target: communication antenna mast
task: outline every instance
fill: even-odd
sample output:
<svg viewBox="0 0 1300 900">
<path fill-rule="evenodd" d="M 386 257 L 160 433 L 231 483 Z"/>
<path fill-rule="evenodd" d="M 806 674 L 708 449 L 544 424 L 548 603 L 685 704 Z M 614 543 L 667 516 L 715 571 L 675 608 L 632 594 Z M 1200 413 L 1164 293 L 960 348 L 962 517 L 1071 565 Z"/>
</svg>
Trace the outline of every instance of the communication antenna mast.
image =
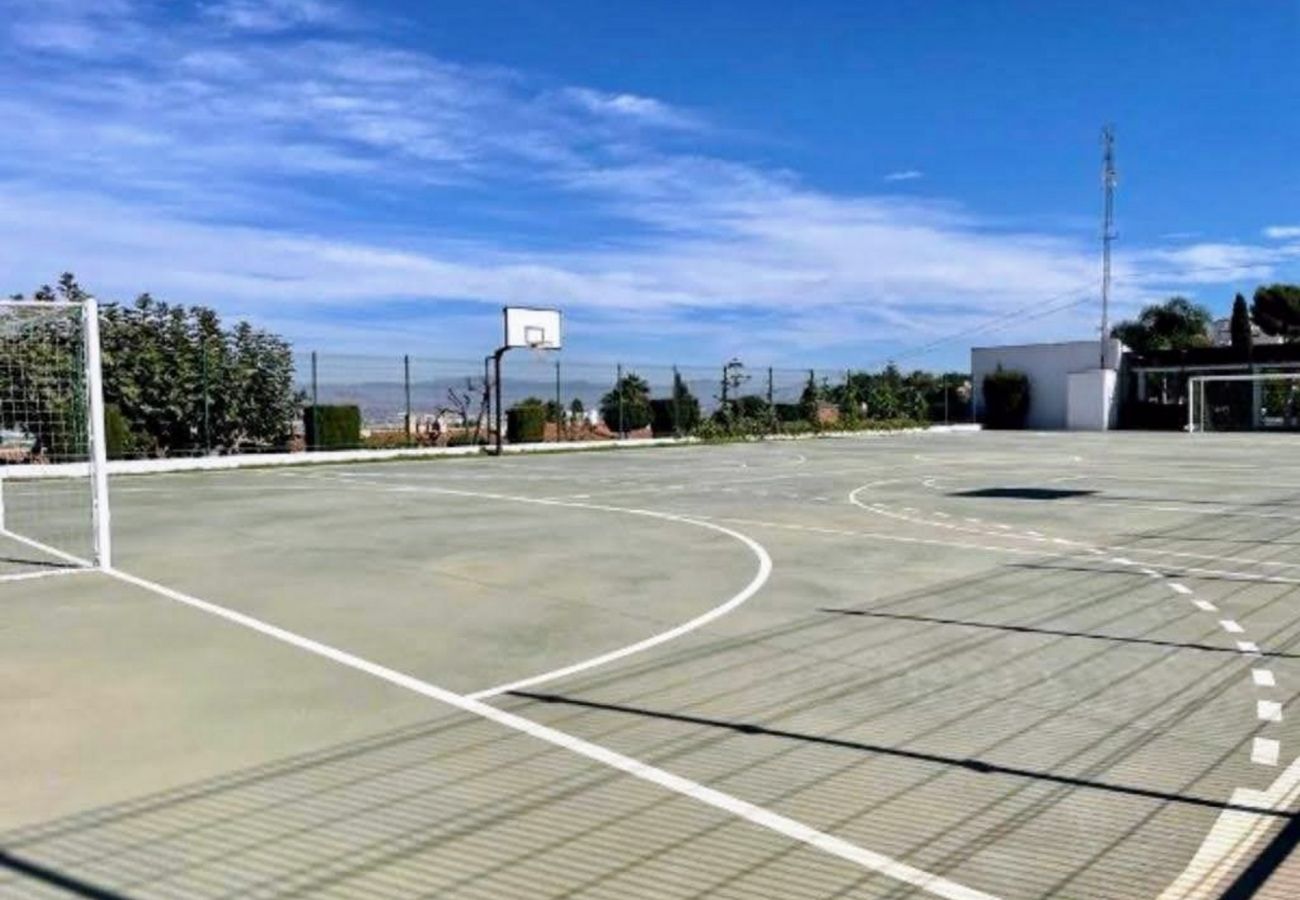
<svg viewBox="0 0 1300 900">
<path fill-rule="evenodd" d="M 1106 124 L 1102 130 L 1103 158 L 1103 170 L 1102 175 L 1104 202 L 1102 237 L 1103 253 L 1103 267 L 1101 297 L 1100 368 L 1106 368 L 1106 351 L 1109 335 L 1109 309 L 1111 282 L 1111 254 L 1112 244 L 1117 236 L 1114 229 L 1114 191 L 1117 181 L 1114 156 L 1114 141 L 1115 137 L 1113 124 Z"/>
</svg>

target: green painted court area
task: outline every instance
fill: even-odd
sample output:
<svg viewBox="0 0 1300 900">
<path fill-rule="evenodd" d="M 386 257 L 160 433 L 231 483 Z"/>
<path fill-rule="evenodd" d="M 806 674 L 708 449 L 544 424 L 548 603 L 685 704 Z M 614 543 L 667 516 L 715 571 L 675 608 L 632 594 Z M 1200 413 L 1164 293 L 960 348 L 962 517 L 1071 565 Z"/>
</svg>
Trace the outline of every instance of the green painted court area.
<svg viewBox="0 0 1300 900">
<path fill-rule="evenodd" d="M 64 570 L 18 579 L 35 550 L 8 540 L 0 573 L 0 897 L 187 898 L 250 897 L 444 898 L 1223 897 L 1300 895 L 1300 875 L 1286 858 L 1297 839 L 1300 792 L 1300 453 L 1284 435 L 912 434 L 805 441 L 119 477 L 111 482 L 115 572 Z"/>
</svg>

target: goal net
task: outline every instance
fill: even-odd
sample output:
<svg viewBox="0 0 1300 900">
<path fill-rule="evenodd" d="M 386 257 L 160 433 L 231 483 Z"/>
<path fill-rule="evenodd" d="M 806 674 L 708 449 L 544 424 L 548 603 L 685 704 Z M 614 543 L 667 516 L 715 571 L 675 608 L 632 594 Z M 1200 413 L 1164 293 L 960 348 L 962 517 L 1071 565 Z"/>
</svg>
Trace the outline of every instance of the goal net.
<svg viewBox="0 0 1300 900">
<path fill-rule="evenodd" d="M 1189 379 L 1188 430 L 1199 432 L 1247 431 L 1300 431 L 1300 372 L 1271 372 L 1235 375 L 1197 376 Z"/>
<path fill-rule="evenodd" d="M 32 301 L 0 301 L 0 578 L 83 567 L 111 565 L 97 307 L 92 299 L 83 303 Z"/>
</svg>

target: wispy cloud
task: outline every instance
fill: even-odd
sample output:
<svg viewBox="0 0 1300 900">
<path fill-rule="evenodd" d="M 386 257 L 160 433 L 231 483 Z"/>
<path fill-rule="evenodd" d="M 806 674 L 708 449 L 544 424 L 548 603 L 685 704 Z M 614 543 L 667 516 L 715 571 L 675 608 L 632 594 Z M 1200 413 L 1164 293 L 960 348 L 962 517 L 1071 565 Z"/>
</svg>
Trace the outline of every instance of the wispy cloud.
<svg viewBox="0 0 1300 900">
<path fill-rule="evenodd" d="M 924 174 L 922 171 L 914 169 L 907 169 L 905 170 L 894 171 L 885 175 L 883 179 L 886 182 L 900 182 L 916 180 L 923 178 Z"/>
<path fill-rule="evenodd" d="M 626 93 L 607 93 L 581 87 L 568 87 L 561 93 L 564 97 L 586 112 L 599 116 L 610 116 L 657 127 L 688 129 L 700 129 L 704 122 L 696 116 L 652 98 Z"/>
<path fill-rule="evenodd" d="M 309 1 L 209 3 L 189 18 L 159 23 L 155 8 L 119 0 L 115 16 L 87 16 L 56 0 L 10 20 L 6 50 L 45 44 L 29 65 L 14 68 L 0 110 L 9 127 L 1 144 L 0 267 L 9 281 L 0 290 L 26 290 L 70 266 L 107 298 L 147 288 L 174 300 L 214 302 L 239 313 L 323 334 L 336 311 L 425 303 L 432 319 L 447 301 L 557 303 L 589 321 L 673 323 L 673 333 L 790 352 L 921 342 L 1050 297 L 1088 296 L 1097 283 L 1096 247 L 1073 236 L 1006 226 L 955 204 L 817 191 L 793 173 L 731 159 L 710 144 L 718 136 L 705 115 L 649 97 L 552 83 L 529 73 L 491 66 L 467 66 L 382 43 L 375 30 L 349 30 L 350 8 Z M 1295 246 L 1199 245 L 1129 251 L 1116 259 L 1117 301 L 1135 303 L 1166 287 L 1260 276 L 1300 254 Z M 1014 337 L 1067 336 L 1086 327 L 1074 314 L 1021 329 Z M 891 183 L 923 177 L 909 169 L 885 176 Z M 87 50 L 112 44 L 117 57 Z M 56 40 L 59 24 L 77 30 Z"/>
<path fill-rule="evenodd" d="M 327 0 L 216 0 L 202 5 L 204 15 L 215 22 L 235 30 L 268 33 L 279 32 L 306 26 L 335 26 L 345 24 L 349 18 L 342 6 Z"/>
<path fill-rule="evenodd" d="M 1263 229 L 1263 233 L 1268 239 L 1279 240 L 1300 239 L 1300 225 L 1289 225 L 1287 226 L 1270 226 Z"/>
</svg>

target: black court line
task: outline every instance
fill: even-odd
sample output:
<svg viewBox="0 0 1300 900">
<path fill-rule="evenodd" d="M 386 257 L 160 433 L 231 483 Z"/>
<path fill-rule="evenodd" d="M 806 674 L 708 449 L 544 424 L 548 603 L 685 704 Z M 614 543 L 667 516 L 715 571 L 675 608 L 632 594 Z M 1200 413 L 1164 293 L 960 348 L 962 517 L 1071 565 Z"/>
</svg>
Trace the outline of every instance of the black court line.
<svg viewBox="0 0 1300 900">
<path fill-rule="evenodd" d="M 728 730 L 742 734 L 773 737 L 902 758 L 954 767 L 981 774 L 1003 775 L 1219 810 L 1232 810 L 1291 820 L 1295 814 L 1195 796 L 1120 784 L 1115 784 L 1002 765 L 973 758 L 965 758 L 775 729 L 754 723 L 736 722 L 574 698 L 556 694 L 548 694 L 525 691 L 509 691 L 508 695 L 540 702 L 613 712 Z"/>
<path fill-rule="evenodd" d="M 101 887 L 55 870 L 16 856 L 0 848 L 0 866 L 27 877 L 61 889 L 90 900 L 129 900 L 128 896 Z"/>
<path fill-rule="evenodd" d="M 1143 560 L 1135 562 L 1140 566 L 1154 569 L 1167 576 L 1186 577 L 1201 581 L 1253 584 L 1266 584 L 1296 586 L 1300 581 L 1295 575 L 1241 572 L 1235 575 L 1217 575 L 1207 574 L 1207 570 L 1192 566 Z M 1006 563 L 1007 568 L 1040 569 L 1059 571 L 1090 572 L 1098 574 L 1127 574 L 1136 576 L 1141 574 L 1131 569 L 1126 570 L 1044 563 Z M 1158 555 L 1163 551 L 1158 549 L 1135 548 L 1137 552 Z"/>
<path fill-rule="evenodd" d="M 35 566 L 43 568 L 58 569 L 75 569 L 83 567 L 67 562 L 47 559 L 21 557 L 0 556 L 0 563 L 7 563 L 16 565 Z"/>
<path fill-rule="evenodd" d="M 819 612 L 842 615 L 892 619 L 973 628 L 1077 638 L 1122 643 L 1128 643 L 1238 655 L 1242 652 L 1236 648 L 1190 643 L 1051 629 L 1029 626 L 991 623 L 904 614 L 830 608 L 818 608 Z M 1261 651 L 1260 656 L 1280 658 L 1297 658 L 1296 654 Z"/>
</svg>

